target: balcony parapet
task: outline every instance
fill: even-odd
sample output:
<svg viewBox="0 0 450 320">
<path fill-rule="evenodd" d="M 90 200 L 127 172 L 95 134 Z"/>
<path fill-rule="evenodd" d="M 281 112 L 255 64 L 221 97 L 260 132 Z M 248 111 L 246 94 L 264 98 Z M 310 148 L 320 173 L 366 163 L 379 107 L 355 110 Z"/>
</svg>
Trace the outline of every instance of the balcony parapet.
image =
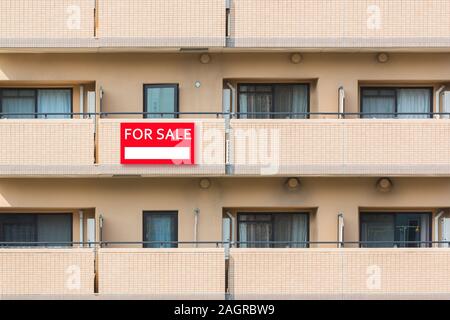
<svg viewBox="0 0 450 320">
<path fill-rule="evenodd" d="M 283 177 L 298 176 L 425 176 L 450 176 L 450 119 L 231 119 L 228 126 L 228 119 L 199 118 L 191 119 L 100 119 L 0 119 L 0 142 L 2 146 L 2 155 L 0 159 L 0 177 L 75 176 L 81 177 L 100 176 L 115 176 L 184 177 L 207 176 L 217 177 L 226 176 L 276 176 Z M 191 122 L 195 124 L 195 165 L 123 165 L 120 160 L 121 146 L 120 124 L 132 122 Z"/>
<path fill-rule="evenodd" d="M 450 120 L 416 119 L 392 119 L 382 120 L 378 119 L 326 120 L 311 119 L 307 120 L 271 120 L 232 120 L 233 135 L 234 175 L 269 175 L 288 176 L 292 175 L 327 176 L 377 176 L 381 175 L 404 176 L 450 176 Z"/>
<path fill-rule="evenodd" d="M 140 48 L 152 49 L 159 48 L 193 48 L 197 49 L 220 48 L 252 48 L 349 49 L 376 48 L 388 50 L 401 48 L 420 49 L 441 49 L 450 47 L 450 3 L 445 0 L 230 0 L 228 9 L 225 0 L 137 0 L 127 1 L 105 0 L 1 0 L 0 5 L 0 49 L 39 48 L 77 49 Z"/>
<path fill-rule="evenodd" d="M 231 13 L 231 30 L 228 42 L 231 47 L 242 48 L 262 48 L 266 47 L 291 48 L 437 48 L 450 46 L 450 22 L 447 18 L 450 14 L 450 3 L 444 0 L 292 0 L 232 0 Z"/>
</svg>

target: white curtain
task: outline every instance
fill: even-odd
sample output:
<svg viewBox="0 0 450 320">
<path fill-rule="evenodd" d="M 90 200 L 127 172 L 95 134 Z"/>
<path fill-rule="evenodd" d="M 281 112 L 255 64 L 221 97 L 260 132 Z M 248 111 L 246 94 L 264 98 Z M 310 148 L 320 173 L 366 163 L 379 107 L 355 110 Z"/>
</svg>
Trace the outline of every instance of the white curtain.
<svg viewBox="0 0 450 320">
<path fill-rule="evenodd" d="M 59 119 L 64 118 L 71 118 L 71 91 L 66 89 L 56 90 L 51 89 L 49 90 L 38 90 L 38 113 L 67 113 L 67 115 L 48 115 L 47 118 L 55 118 Z M 39 118 L 45 118 L 45 115 L 40 115 Z"/>
<path fill-rule="evenodd" d="M 274 214 L 274 241 L 282 242 L 285 241 L 288 243 L 281 243 L 276 247 L 284 247 L 303 248 L 307 247 L 307 243 L 297 243 L 300 242 L 304 242 L 308 241 L 308 216 L 305 214 Z M 292 244 L 287 242 L 297 242 L 296 244 Z"/>
<path fill-rule="evenodd" d="M 284 114 L 277 115 L 275 118 L 296 119 L 302 119 L 307 118 L 307 114 L 298 114 L 292 115 L 288 113 L 306 113 L 308 110 L 308 87 L 305 85 L 275 85 L 275 112 L 283 112 Z"/>
<path fill-rule="evenodd" d="M 28 113 L 28 115 L 18 115 L 4 116 L 11 119 L 28 118 L 34 118 L 34 115 L 31 114 L 35 112 L 35 102 L 34 98 L 30 97 L 11 98 L 5 97 L 2 100 L 2 113 Z"/>
<path fill-rule="evenodd" d="M 267 242 L 258 244 L 254 243 L 243 244 L 239 245 L 244 248 L 249 247 L 290 247 L 299 247 L 297 248 L 307 247 L 306 243 L 291 244 L 290 242 L 304 242 L 308 241 L 308 217 L 306 214 L 286 213 L 275 213 L 270 215 L 265 214 L 245 215 L 240 218 L 239 227 L 239 242 Z M 280 242 L 279 244 L 272 245 L 269 241 Z"/>
<path fill-rule="evenodd" d="M 176 103 L 175 98 L 176 92 L 174 88 L 158 88 L 147 88 L 147 108 L 146 112 L 153 112 L 172 113 L 176 111 Z M 176 117 L 172 114 L 166 114 L 162 115 L 154 114 L 156 115 L 151 114 L 146 116 L 149 118 L 173 118 Z"/>
<path fill-rule="evenodd" d="M 363 116 L 365 118 L 393 118 L 395 111 L 395 98 L 387 96 L 386 97 L 382 96 L 363 96 L 363 113 L 371 113 Z M 383 113 L 385 114 L 376 115 L 376 113 Z"/>
<path fill-rule="evenodd" d="M 430 90 L 426 89 L 418 89 L 412 88 L 410 89 L 399 89 L 397 92 L 397 99 L 399 118 L 428 118 L 430 115 L 401 115 L 401 113 L 405 113 L 409 112 L 416 113 L 430 113 L 430 102 L 431 104 Z"/>
<path fill-rule="evenodd" d="M 305 85 L 299 85 L 293 87 L 293 101 L 292 112 L 303 113 L 309 112 L 308 111 L 308 87 Z M 300 115 L 292 116 L 292 118 L 306 119 L 308 115 L 304 114 L 306 115 Z"/>
<path fill-rule="evenodd" d="M 175 230 L 174 223 L 176 223 L 173 215 L 165 214 L 167 215 L 161 214 L 159 215 L 153 214 L 151 215 L 147 215 L 146 218 L 145 229 L 146 227 L 145 240 L 148 241 L 152 241 L 156 242 L 160 241 L 164 243 L 146 244 L 145 247 L 152 248 L 165 248 L 176 247 L 176 244 L 166 243 L 163 242 L 171 242 L 177 240 L 177 235 L 174 234 Z"/>
<path fill-rule="evenodd" d="M 239 104 L 240 108 L 240 112 L 245 113 L 265 113 L 263 114 L 244 114 L 239 117 L 241 118 L 262 119 L 266 119 L 271 117 L 270 112 L 271 112 L 272 98 L 271 93 L 240 93 L 240 100 Z"/>
</svg>

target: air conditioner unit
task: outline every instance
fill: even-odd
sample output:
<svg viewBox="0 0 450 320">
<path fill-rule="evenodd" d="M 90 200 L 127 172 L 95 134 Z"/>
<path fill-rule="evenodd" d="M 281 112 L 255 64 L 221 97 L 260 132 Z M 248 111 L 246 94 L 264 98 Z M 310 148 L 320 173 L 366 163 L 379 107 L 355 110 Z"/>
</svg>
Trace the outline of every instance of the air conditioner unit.
<svg viewBox="0 0 450 320">
<path fill-rule="evenodd" d="M 450 91 L 445 91 L 443 94 L 442 111 L 444 113 L 450 113 Z M 442 115 L 441 118 L 449 119 L 450 117 L 450 115 Z"/>
</svg>

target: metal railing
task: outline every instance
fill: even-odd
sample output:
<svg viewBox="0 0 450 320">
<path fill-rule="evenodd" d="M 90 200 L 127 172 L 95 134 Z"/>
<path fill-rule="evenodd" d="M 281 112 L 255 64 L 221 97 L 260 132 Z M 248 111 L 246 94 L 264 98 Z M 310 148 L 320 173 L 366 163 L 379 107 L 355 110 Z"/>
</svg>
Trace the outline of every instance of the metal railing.
<svg viewBox="0 0 450 320">
<path fill-rule="evenodd" d="M 339 118 L 354 117 L 365 118 L 386 116 L 381 119 L 402 119 L 403 116 L 407 119 L 414 119 L 415 116 L 419 119 L 430 118 L 438 116 L 446 116 L 450 117 L 450 112 L 404 112 L 400 113 L 380 112 L 208 112 L 202 111 L 200 112 L 82 112 L 84 113 L 76 112 L 63 113 L 47 112 L 17 113 L 8 113 L 0 112 L 0 118 L 7 119 L 46 119 L 50 117 L 61 117 L 60 119 L 69 119 L 76 116 L 84 118 L 90 118 L 97 117 L 104 118 L 110 116 L 141 116 L 151 119 L 153 115 L 156 120 L 159 117 L 171 116 L 175 118 L 179 116 L 214 116 L 217 118 L 228 116 L 232 118 L 253 117 L 261 117 L 265 116 L 272 117 L 278 117 L 285 116 L 287 117 L 278 119 L 303 119 L 298 117 L 303 117 L 307 119 L 312 116 L 335 116 Z M 406 118 L 408 115 L 412 118 Z M 258 119 L 256 118 L 247 118 L 250 119 Z M 29 118 L 21 118 L 23 117 L 31 117 Z M 69 118 L 62 118 L 63 117 L 71 117 Z"/>
<path fill-rule="evenodd" d="M 0 248 L 18 248 L 22 247 L 31 248 L 75 247 L 98 247 L 102 248 L 124 246 L 142 247 L 151 246 L 146 248 L 179 248 L 185 246 L 203 247 L 207 246 L 219 248 L 279 248 L 312 248 L 318 246 L 322 246 L 342 248 L 349 248 L 353 247 L 360 248 L 429 248 L 435 246 L 446 247 L 450 248 L 450 241 L 106 241 L 84 242 L 72 241 L 50 242 L 38 242 L 11 241 L 7 242 L 0 242 Z"/>
</svg>

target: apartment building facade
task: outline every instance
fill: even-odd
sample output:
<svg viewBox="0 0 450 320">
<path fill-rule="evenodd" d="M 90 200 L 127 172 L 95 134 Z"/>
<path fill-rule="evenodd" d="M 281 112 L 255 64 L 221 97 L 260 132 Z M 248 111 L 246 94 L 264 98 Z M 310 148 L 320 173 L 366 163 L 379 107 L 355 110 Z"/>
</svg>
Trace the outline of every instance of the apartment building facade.
<svg viewBox="0 0 450 320">
<path fill-rule="evenodd" d="M 325 1 L 293 0 L 136 0 L 130 1 L 94 0 L 7 0 L 0 2 L 0 134 L 0 239 L 3 264 L 1 294 L 101 294 L 194 295 L 243 297 L 368 295 L 373 294 L 450 295 L 449 265 L 450 217 L 450 2 L 437 0 L 330 0 Z M 66 285 L 74 269 L 81 278 L 77 286 Z M 28 260 L 39 271 L 16 272 Z M 373 275 L 381 282 L 372 286 L 367 283 Z M 53 270 L 41 266 L 53 260 Z M 27 284 L 21 287 L 12 278 Z"/>
</svg>

